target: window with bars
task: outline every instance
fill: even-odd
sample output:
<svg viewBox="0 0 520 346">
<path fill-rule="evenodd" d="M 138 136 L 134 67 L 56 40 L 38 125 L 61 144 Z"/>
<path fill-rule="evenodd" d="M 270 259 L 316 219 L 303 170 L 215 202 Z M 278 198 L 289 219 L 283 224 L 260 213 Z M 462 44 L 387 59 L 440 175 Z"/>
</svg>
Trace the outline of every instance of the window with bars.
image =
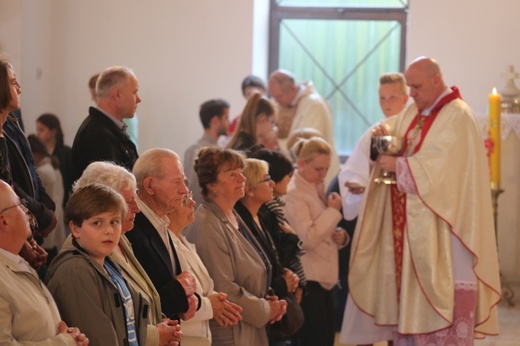
<svg viewBox="0 0 520 346">
<path fill-rule="evenodd" d="M 317 90 L 327 101 L 332 109 L 336 149 L 340 155 L 348 155 L 367 128 L 384 117 L 378 102 L 378 89 L 379 77 L 382 73 L 403 71 L 405 58 L 406 26 L 408 0 L 271 0 L 270 29 L 269 71 L 281 68 L 291 71 L 299 81 L 312 80 Z"/>
</svg>

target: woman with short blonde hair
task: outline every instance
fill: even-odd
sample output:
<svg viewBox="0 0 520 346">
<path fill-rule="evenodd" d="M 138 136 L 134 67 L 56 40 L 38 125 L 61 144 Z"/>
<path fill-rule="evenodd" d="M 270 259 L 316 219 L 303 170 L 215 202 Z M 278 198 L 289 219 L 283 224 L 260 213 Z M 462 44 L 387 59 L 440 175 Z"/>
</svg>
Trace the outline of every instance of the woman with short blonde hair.
<svg viewBox="0 0 520 346">
<path fill-rule="evenodd" d="M 272 274 L 270 283 L 270 287 L 274 290 L 274 294 L 281 299 L 286 299 L 289 294 L 295 292 L 298 287 L 299 279 L 290 269 L 284 268 L 280 262 L 276 246 L 268 230 L 269 225 L 265 208 L 262 210 L 263 205 L 273 199 L 273 194 L 274 182 L 269 174 L 269 166 L 267 162 L 258 159 L 248 158 L 246 162 L 243 172 L 247 182 L 244 196 L 236 203 L 234 208 L 256 239 L 262 250 L 265 254 L 272 268 Z M 292 335 L 281 335 L 276 325 L 269 329 L 269 338 L 270 342 L 282 341 Z"/>
</svg>

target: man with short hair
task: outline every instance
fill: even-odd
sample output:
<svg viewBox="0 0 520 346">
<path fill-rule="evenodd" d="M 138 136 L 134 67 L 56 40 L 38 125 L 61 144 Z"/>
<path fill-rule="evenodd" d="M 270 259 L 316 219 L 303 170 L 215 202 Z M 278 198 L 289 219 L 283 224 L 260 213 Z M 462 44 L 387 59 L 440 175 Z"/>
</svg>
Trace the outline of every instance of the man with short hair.
<svg viewBox="0 0 520 346">
<path fill-rule="evenodd" d="M 349 276 L 349 299 L 347 303 L 345 319 L 350 322 L 342 342 L 364 344 L 393 338 L 394 345 L 445 345 L 449 344 L 472 345 L 473 339 L 498 334 L 497 305 L 500 300 L 500 284 L 491 199 L 489 169 L 482 137 L 472 111 L 461 98 L 458 88 L 445 85 L 440 67 L 434 59 L 421 57 L 411 63 L 405 71 L 405 78 L 414 102 L 402 115 L 385 119 L 382 125 L 373 129 L 373 136 L 391 135 L 403 138 L 404 150 L 401 156 L 380 155 L 373 171 L 374 177 L 382 170 L 396 173 L 397 184 L 376 184 L 373 179 L 369 181 L 352 245 Z"/>
<path fill-rule="evenodd" d="M 195 293 L 196 287 L 195 279 L 189 271 L 182 272 L 178 256 L 168 229 L 170 221 L 166 215 L 181 206 L 182 201 L 189 192 L 185 184 L 185 177 L 179 156 L 174 152 L 167 149 L 157 148 L 148 150 L 139 157 L 134 165 L 133 172 L 136 178 L 138 193 L 137 203 L 141 211 L 136 217 L 133 230 L 126 234 L 132 245 L 133 250 L 136 257 L 152 281 L 159 294 L 163 313 L 169 318 L 178 320 L 180 318 L 187 320 L 194 316 L 195 312 L 200 306 L 200 297 Z"/>
<path fill-rule="evenodd" d="M 202 198 L 201 189 L 198 182 L 198 178 L 193 167 L 199 150 L 203 147 L 213 147 L 218 145 L 217 141 L 220 135 L 226 135 L 229 124 L 229 103 L 221 99 L 213 99 L 205 102 L 200 106 L 199 115 L 204 131 L 203 136 L 186 150 L 184 156 L 184 168 L 189 188 L 193 193 L 193 198 L 199 206 L 202 202 Z"/>
<path fill-rule="evenodd" d="M 96 102 L 97 97 L 96 96 L 96 83 L 98 79 L 100 74 L 98 72 L 90 77 L 88 84 L 89 90 L 91 94 L 91 97 L 92 101 Z"/>
<path fill-rule="evenodd" d="M 73 142 L 72 153 L 75 179 L 79 178 L 86 167 L 93 161 L 111 161 L 126 168 L 131 170 L 138 156 L 136 147 L 127 134 L 123 119 L 134 117 L 137 106 L 141 101 L 138 94 L 139 86 L 137 79 L 133 71 L 127 67 L 121 66 L 115 66 L 106 69 L 100 75 L 96 84 L 96 107 L 89 107 L 89 114 L 80 126 Z"/>
<path fill-rule="evenodd" d="M 0 324 L 2 328 L 0 335 L 0 344 L 4 345 L 16 343 L 24 344 L 67 345 L 88 345 L 88 338 L 76 328 L 68 328 L 61 318 L 53 298 L 48 290 L 40 280 L 37 273 L 29 265 L 25 260 L 18 255 L 24 243 L 31 235 L 31 230 L 29 224 L 28 210 L 9 185 L 0 179 L 0 278 Z"/>
<path fill-rule="evenodd" d="M 340 193 L 342 201 L 342 209 L 343 219 L 338 223 L 338 227 L 344 227 L 352 239 L 357 219 L 364 195 L 365 189 L 369 182 L 371 169 L 375 163 L 371 159 L 372 148 L 371 143 L 371 126 L 358 141 L 352 152 L 338 174 L 337 179 L 333 180 L 328 189 L 327 194 L 333 191 Z M 385 117 L 395 116 L 403 112 L 409 98 L 406 84 L 403 73 L 385 73 L 380 76 L 378 94 L 380 107 Z M 350 322 L 343 319 L 348 292 L 348 285 L 347 281 L 351 248 L 350 244 L 339 251 L 340 284 L 337 289 L 336 313 L 338 323 L 337 328 Z M 389 346 L 393 345 L 392 341 L 388 341 Z"/>
<path fill-rule="evenodd" d="M 303 128 L 312 128 L 318 130 L 323 138 L 330 144 L 333 149 L 331 157 L 331 163 L 325 181 L 325 186 L 327 186 L 334 176 L 338 173 L 340 166 L 339 158 L 335 149 L 331 109 L 323 97 L 319 95 L 311 81 L 296 83 L 295 78 L 291 72 L 281 69 L 272 72 L 269 78 L 269 92 L 272 98 L 276 101 L 278 108 L 278 142 L 281 150 L 290 157 L 288 151 L 292 148 L 287 148 L 287 140 L 291 133 L 295 130 Z"/>
<path fill-rule="evenodd" d="M 385 117 L 388 117 L 400 114 L 404 110 L 409 98 L 408 95 L 408 90 L 403 73 L 383 73 L 379 79 L 379 87 L 378 91 L 380 107 Z"/>
<path fill-rule="evenodd" d="M 358 215 L 361 205 L 362 195 L 369 182 L 370 174 L 370 170 L 374 163 L 370 161 L 371 146 L 371 128 L 363 134 L 338 175 L 340 194 L 342 197 L 344 219 L 349 220 L 355 219 Z M 378 89 L 380 107 L 385 117 L 389 117 L 397 115 L 403 112 L 409 98 L 403 73 L 387 73 L 380 76 L 379 91 Z"/>
</svg>

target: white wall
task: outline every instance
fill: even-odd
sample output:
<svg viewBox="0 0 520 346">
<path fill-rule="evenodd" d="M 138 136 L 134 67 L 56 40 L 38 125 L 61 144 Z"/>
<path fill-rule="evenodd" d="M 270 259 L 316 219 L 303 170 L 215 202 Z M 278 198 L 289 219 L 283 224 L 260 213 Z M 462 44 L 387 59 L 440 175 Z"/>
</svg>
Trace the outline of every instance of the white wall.
<svg viewBox="0 0 520 346">
<path fill-rule="evenodd" d="M 140 151 L 154 147 L 168 147 L 182 155 L 186 147 L 202 134 L 198 115 L 199 105 L 207 99 L 221 97 L 231 102 L 231 115 L 239 114 L 244 104 L 240 89 L 241 79 L 252 71 L 253 2 L 240 0 L 184 0 L 180 1 L 158 0 L 151 2 L 135 0 L 99 0 L 79 1 L 57 0 L 0 0 L 0 46 L 11 55 L 21 55 L 21 62 L 13 61 L 23 86 L 22 107 L 27 133 L 34 132 L 34 119 L 43 112 L 52 111 L 62 119 L 67 143 L 71 143 L 77 128 L 86 115 L 90 100 L 87 83 L 91 75 L 111 65 L 126 65 L 134 69 L 139 80 L 142 102 L 138 108 L 139 121 Z M 4 25 L 8 11 L 16 25 Z M 23 32 L 10 28 L 21 25 Z"/>
<path fill-rule="evenodd" d="M 22 35 L 21 20 L 22 13 L 21 2 L 19 1 L 0 0 L 0 52 L 9 52 L 8 56 L 11 62 L 16 66 L 21 66 L 21 39 Z M 20 71 L 17 75 L 21 75 Z"/>
<path fill-rule="evenodd" d="M 495 85 L 499 90 L 505 82 L 500 75 L 506 70 L 506 66 L 512 64 L 520 72 L 520 48 L 516 38 L 520 32 L 520 22 L 517 17 L 520 10 L 520 0 L 502 0 L 498 1 L 480 0 L 437 0 L 433 1 L 417 0 L 410 0 L 409 16 L 407 62 L 411 61 L 418 56 L 424 55 L 433 57 L 441 64 L 447 85 L 457 85 L 461 92 L 462 96 L 477 113 L 484 113 L 487 101 L 487 96 Z"/>
<path fill-rule="evenodd" d="M 22 86 L 21 104 L 24 115 L 24 123 L 29 133 L 34 132 L 34 120 L 38 115 L 48 111 L 61 115 L 62 104 L 57 96 L 70 97 L 70 93 L 65 96 L 64 89 L 59 86 L 60 74 L 56 68 L 55 54 L 64 49 L 58 45 L 54 49 L 55 36 L 53 12 L 50 0 L 42 1 L 16 1 L 22 4 L 21 25 L 22 29 L 21 44 L 21 65 L 14 64 L 14 68 L 20 76 L 19 80 Z M 68 119 L 63 118 L 64 125 L 68 125 Z"/>
</svg>

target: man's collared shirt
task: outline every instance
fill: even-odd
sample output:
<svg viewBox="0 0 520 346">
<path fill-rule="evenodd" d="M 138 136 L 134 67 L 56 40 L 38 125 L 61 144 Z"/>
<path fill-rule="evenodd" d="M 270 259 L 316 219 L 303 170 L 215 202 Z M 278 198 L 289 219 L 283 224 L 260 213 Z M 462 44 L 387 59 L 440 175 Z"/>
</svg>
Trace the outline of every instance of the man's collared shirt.
<svg viewBox="0 0 520 346">
<path fill-rule="evenodd" d="M 9 260 L 13 262 L 19 266 L 21 270 L 32 274 L 33 273 L 31 268 L 29 264 L 20 256 L 16 254 L 14 254 L 4 249 L 0 248 L 0 254 L 1 254 Z"/>
<path fill-rule="evenodd" d="M 136 201 L 141 211 L 146 217 L 157 231 L 164 243 L 168 251 L 170 258 L 174 275 L 176 275 L 176 265 L 175 258 L 172 247 L 168 227 L 170 223 L 169 217 L 165 216 L 161 218 L 138 197 L 137 197 Z"/>
<path fill-rule="evenodd" d="M 127 125 L 124 122 L 120 121 L 116 118 L 108 113 L 104 110 L 96 106 L 92 106 L 95 108 L 99 111 L 105 115 L 115 123 L 118 128 L 125 132 L 126 132 Z"/>
</svg>

